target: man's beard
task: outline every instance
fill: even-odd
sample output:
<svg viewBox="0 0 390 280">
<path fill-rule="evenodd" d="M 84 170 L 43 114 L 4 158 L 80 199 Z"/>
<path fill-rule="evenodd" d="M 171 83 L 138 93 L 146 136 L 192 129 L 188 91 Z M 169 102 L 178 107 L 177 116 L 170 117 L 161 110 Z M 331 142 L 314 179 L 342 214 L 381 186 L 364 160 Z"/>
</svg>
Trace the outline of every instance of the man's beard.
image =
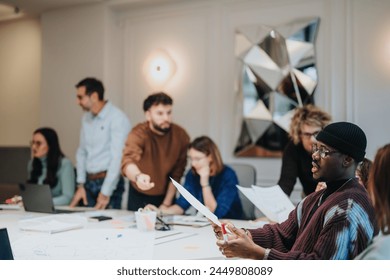
<svg viewBox="0 0 390 280">
<path fill-rule="evenodd" d="M 169 123 L 169 126 L 165 128 L 160 127 L 160 126 L 153 122 L 152 124 L 154 129 L 160 132 L 165 134 L 169 132 L 171 130 L 171 126 Z"/>
</svg>

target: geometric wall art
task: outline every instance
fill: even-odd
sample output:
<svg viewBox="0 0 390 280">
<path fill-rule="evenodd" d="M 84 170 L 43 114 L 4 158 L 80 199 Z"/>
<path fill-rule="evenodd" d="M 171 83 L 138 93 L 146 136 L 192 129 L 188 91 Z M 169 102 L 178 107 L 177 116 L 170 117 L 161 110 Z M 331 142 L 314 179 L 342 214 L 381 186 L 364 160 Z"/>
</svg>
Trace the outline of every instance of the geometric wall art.
<svg viewBox="0 0 390 280">
<path fill-rule="evenodd" d="M 280 157 L 288 140 L 288 133 L 290 122 L 294 109 L 310 103 L 314 104 L 314 93 L 318 83 L 315 52 L 315 43 L 319 25 L 319 18 L 298 19 L 283 25 L 272 27 L 261 25 L 243 26 L 236 31 L 235 40 L 235 54 L 237 65 L 237 93 L 242 101 L 242 118 L 239 137 L 234 152 L 235 156 L 242 157 Z"/>
</svg>

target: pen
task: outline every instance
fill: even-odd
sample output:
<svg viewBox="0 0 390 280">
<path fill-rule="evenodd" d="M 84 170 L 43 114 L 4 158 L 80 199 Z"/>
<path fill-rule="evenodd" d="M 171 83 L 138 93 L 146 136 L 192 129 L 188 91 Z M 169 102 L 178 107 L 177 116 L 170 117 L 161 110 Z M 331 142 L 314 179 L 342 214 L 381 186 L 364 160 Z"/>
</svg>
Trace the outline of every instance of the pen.
<svg viewBox="0 0 390 280">
<path fill-rule="evenodd" d="M 223 224 L 222 222 L 221 227 L 223 235 L 223 239 L 226 243 L 228 240 L 228 236 L 226 230 L 224 222 Z"/>
</svg>

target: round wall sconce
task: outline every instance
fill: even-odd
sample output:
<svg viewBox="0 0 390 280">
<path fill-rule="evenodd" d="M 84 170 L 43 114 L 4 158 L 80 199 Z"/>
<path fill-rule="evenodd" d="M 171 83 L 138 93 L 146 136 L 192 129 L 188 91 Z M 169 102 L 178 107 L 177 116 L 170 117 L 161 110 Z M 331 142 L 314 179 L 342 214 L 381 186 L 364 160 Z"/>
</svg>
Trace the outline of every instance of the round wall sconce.
<svg viewBox="0 0 390 280">
<path fill-rule="evenodd" d="M 145 62 L 143 71 L 145 78 L 149 85 L 153 90 L 163 90 L 164 88 L 174 75 L 176 71 L 176 64 L 170 56 L 165 50 L 161 49 L 157 49 L 151 53 L 148 57 Z"/>
</svg>

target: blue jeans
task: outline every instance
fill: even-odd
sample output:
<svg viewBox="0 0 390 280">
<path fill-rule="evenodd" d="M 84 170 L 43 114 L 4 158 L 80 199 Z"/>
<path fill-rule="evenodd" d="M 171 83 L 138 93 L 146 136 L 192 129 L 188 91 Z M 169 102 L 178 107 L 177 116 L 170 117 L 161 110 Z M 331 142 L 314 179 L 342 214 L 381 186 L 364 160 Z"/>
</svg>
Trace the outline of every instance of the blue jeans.
<svg viewBox="0 0 390 280">
<path fill-rule="evenodd" d="M 98 195 L 100 191 L 104 181 L 104 177 L 100 179 L 92 180 L 87 180 L 84 186 L 86 191 L 87 199 L 88 202 L 87 207 L 94 207 L 96 203 Z M 107 207 L 107 208 L 120 209 L 121 209 L 122 196 L 124 191 L 124 180 L 122 176 L 120 176 L 120 179 L 117 184 L 116 188 L 112 194 L 110 198 L 110 201 Z"/>
</svg>

